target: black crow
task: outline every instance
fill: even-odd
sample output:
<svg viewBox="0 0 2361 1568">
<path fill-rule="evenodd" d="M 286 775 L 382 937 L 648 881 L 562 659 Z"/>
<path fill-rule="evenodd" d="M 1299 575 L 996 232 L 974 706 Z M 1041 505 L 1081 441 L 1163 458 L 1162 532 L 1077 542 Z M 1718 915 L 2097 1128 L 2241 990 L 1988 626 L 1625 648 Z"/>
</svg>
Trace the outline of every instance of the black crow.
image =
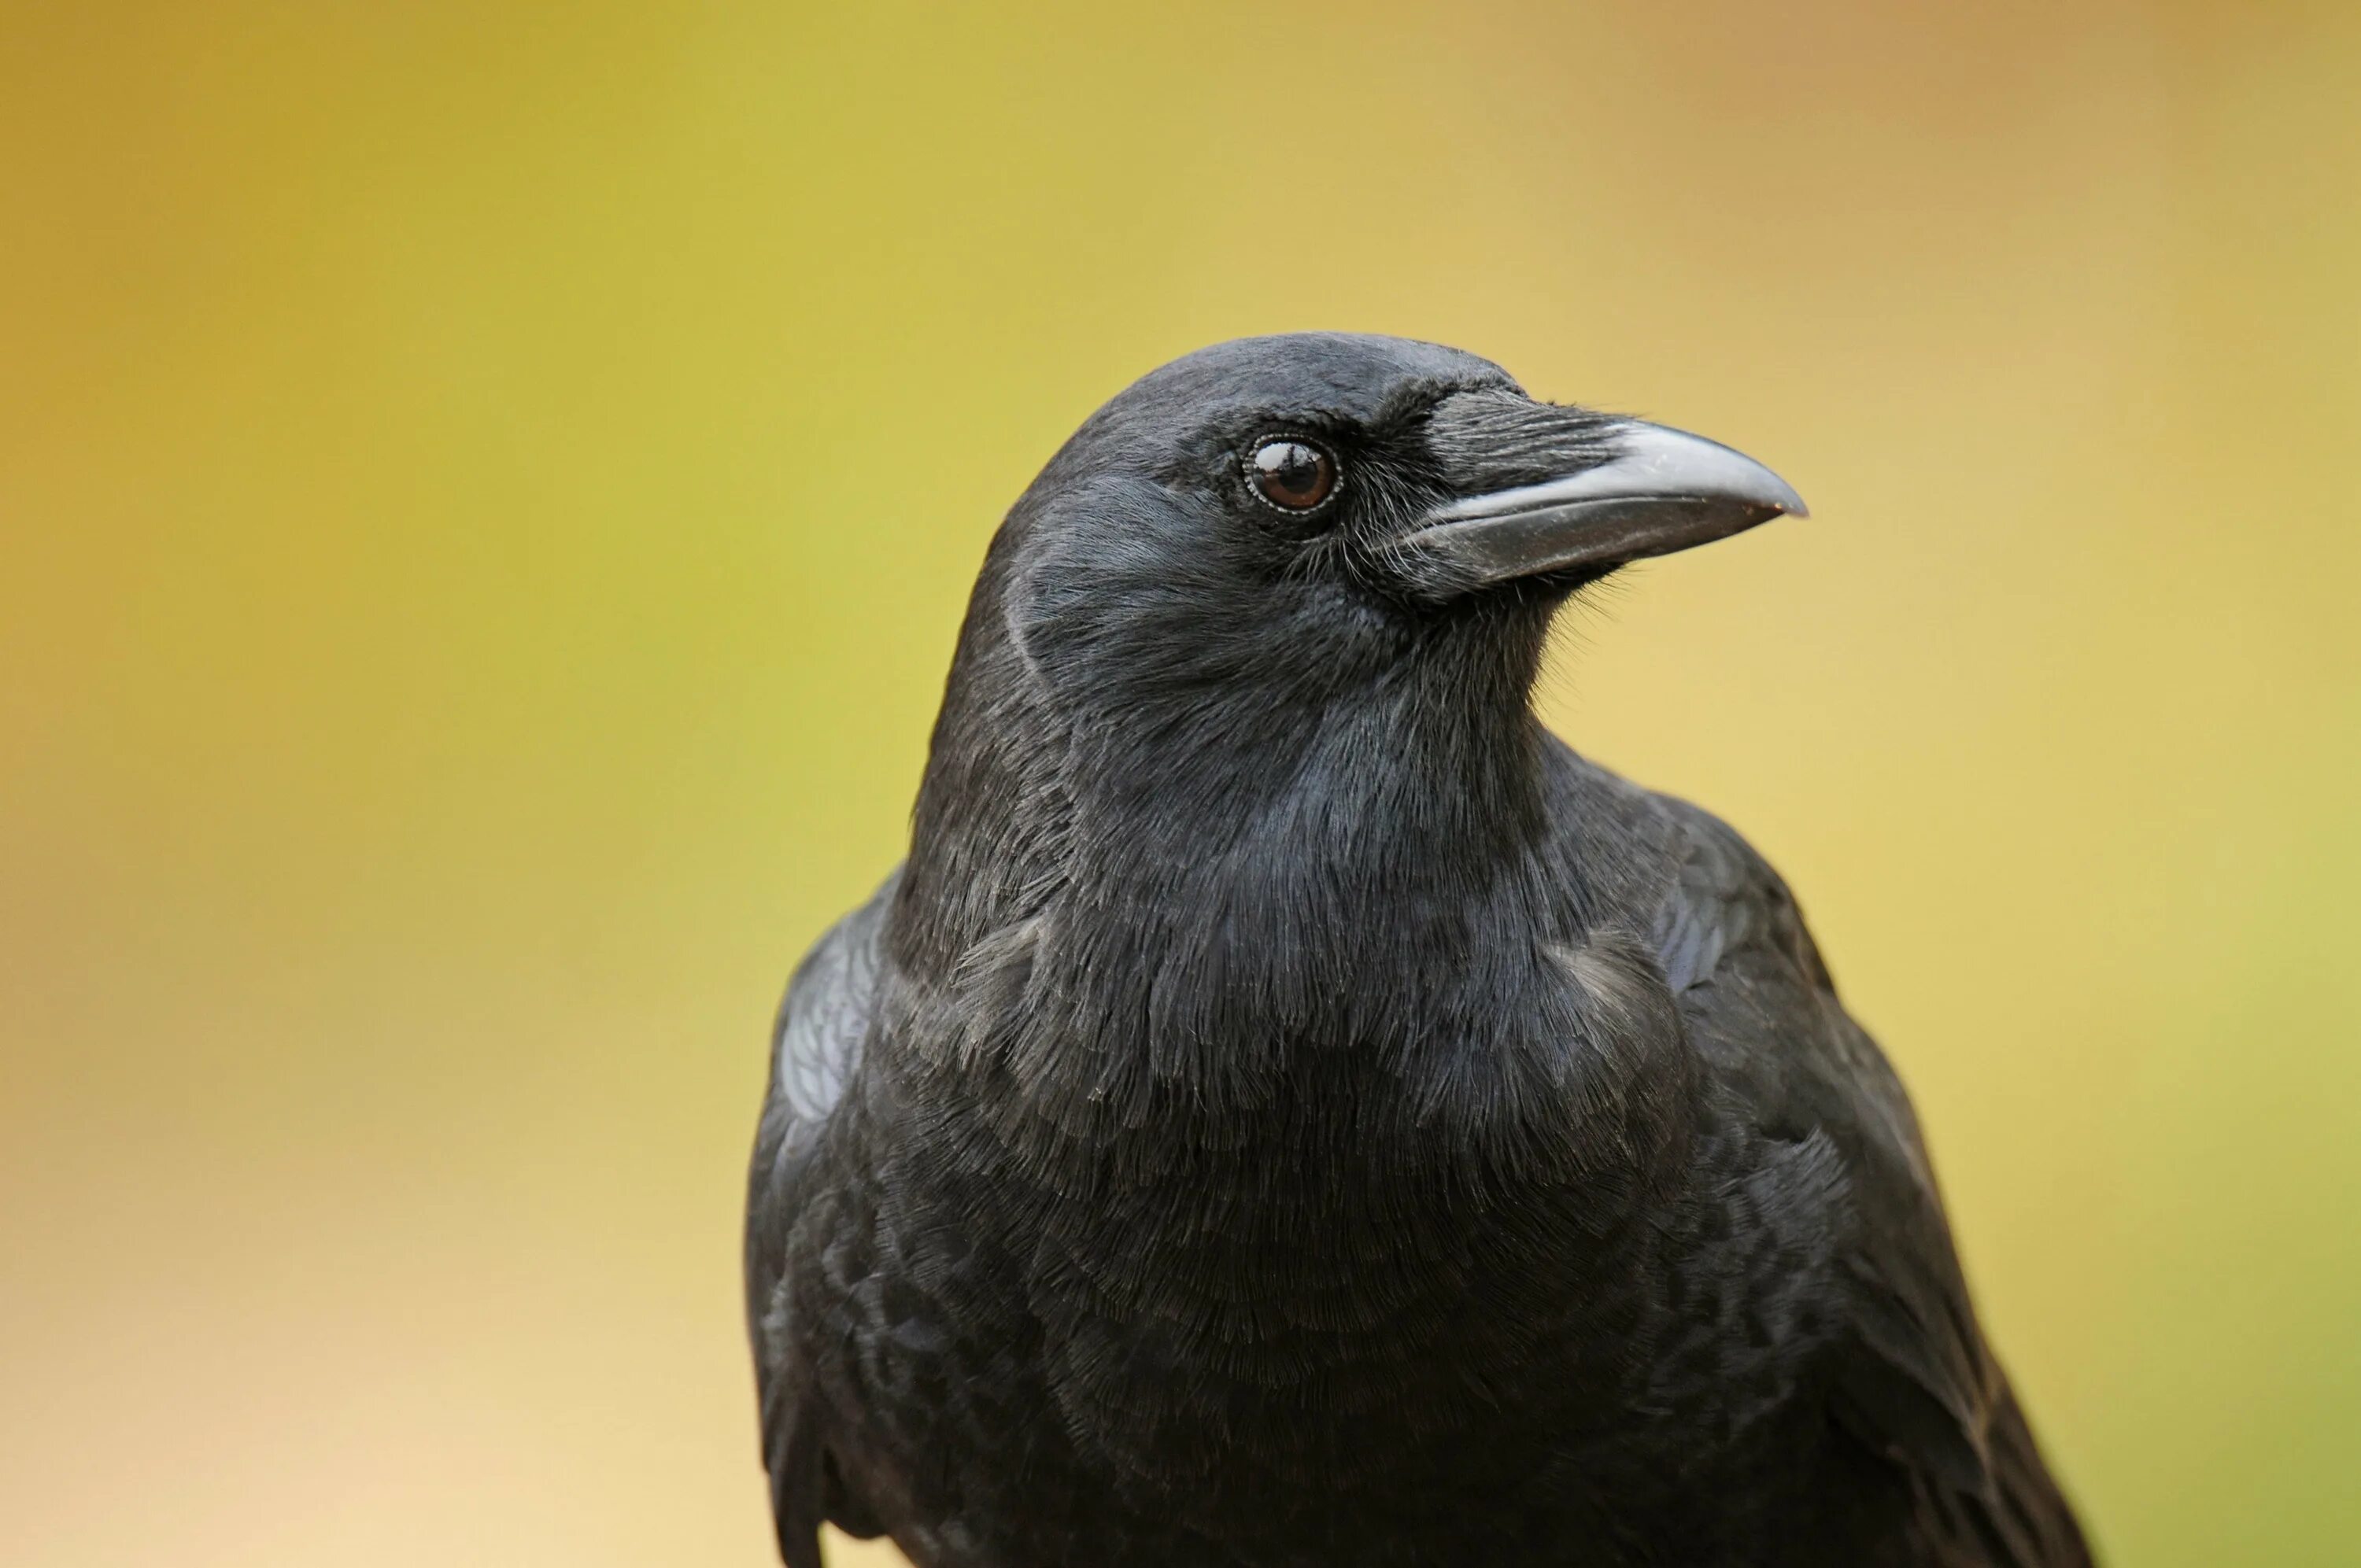
<svg viewBox="0 0 2361 1568">
<path fill-rule="evenodd" d="M 821 1522 L 893 1538 L 921 1568 L 1390 1568 L 1394 1565 L 2081 1564 L 2089 1553 L 1973 1315 L 1912 1110 L 1881 1052 L 1845 1012 L 1787 889 L 1717 817 L 1591 765 L 1540 727 L 1528 700 L 1554 610 L 1621 564 L 1718 539 L 1804 506 L 1769 469 L 1695 435 L 1530 398 L 1499 367 L 1456 350 L 1384 337 L 1305 334 L 1221 344 L 1151 373 L 1089 418 L 1014 507 L 982 566 L 935 729 L 906 862 L 807 956 L 788 987 L 752 1165 L 745 1266 L 765 1457 L 785 1562 L 817 1568 Z"/>
</svg>

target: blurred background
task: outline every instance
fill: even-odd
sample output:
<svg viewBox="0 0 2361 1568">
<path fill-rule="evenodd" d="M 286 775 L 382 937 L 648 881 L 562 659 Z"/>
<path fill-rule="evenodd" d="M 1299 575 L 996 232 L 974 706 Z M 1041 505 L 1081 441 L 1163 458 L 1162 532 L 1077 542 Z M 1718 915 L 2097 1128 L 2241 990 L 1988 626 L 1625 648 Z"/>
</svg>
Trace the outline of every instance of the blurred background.
<svg viewBox="0 0 2361 1568">
<path fill-rule="evenodd" d="M 1817 514 L 1641 571 L 1565 627 L 1545 707 L 1579 749 L 1732 818 L 1795 883 L 1847 993 L 1916 1089 L 1989 1323 L 2100 1543 L 2118 1564 L 2350 1563 L 2361 1534 L 2361 11 L 2348 5 L 1598 3 L 1221 7 L 88 3 L 0 14 L 0 1560 L 12 1564 L 747 1564 L 772 1561 L 735 1274 L 741 1172 L 777 989 L 804 946 L 895 861 L 959 614 L 994 521 L 1065 433 L 1134 375 L 1213 338 L 1318 325 L 1436 337 L 1499 358 L 1539 394 L 1648 414 L 1736 443 L 1791 477 Z"/>
</svg>

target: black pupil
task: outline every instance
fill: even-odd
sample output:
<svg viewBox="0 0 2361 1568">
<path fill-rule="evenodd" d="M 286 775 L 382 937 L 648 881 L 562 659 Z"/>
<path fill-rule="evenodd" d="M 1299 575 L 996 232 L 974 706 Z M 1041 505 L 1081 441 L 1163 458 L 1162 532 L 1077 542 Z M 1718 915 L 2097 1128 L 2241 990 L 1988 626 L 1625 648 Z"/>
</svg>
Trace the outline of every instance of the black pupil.
<svg viewBox="0 0 2361 1568">
<path fill-rule="evenodd" d="M 1334 465 L 1326 454 L 1303 442 L 1277 440 L 1264 443 L 1252 455 L 1252 468 L 1257 487 L 1264 497 L 1278 505 L 1293 510 L 1309 510 L 1325 499 L 1334 485 Z"/>
</svg>

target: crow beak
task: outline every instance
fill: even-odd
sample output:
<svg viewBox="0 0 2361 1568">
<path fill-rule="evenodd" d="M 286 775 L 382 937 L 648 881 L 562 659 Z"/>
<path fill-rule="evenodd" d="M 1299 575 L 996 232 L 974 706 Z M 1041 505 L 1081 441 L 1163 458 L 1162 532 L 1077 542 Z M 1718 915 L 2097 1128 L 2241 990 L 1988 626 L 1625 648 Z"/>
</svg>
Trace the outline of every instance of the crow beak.
<svg viewBox="0 0 2361 1568">
<path fill-rule="evenodd" d="M 1565 420 L 1566 455 L 1584 464 L 1560 477 L 1466 494 L 1431 509 L 1400 542 L 1445 588 L 1471 589 L 1541 574 L 1576 573 L 1593 576 L 1631 561 L 1676 552 L 1732 535 L 1780 515 L 1807 516 L 1803 498 L 1768 467 L 1719 443 L 1667 427 L 1551 409 Z M 1542 405 L 1527 403 L 1518 414 L 1521 466 L 1530 473 Z"/>
</svg>

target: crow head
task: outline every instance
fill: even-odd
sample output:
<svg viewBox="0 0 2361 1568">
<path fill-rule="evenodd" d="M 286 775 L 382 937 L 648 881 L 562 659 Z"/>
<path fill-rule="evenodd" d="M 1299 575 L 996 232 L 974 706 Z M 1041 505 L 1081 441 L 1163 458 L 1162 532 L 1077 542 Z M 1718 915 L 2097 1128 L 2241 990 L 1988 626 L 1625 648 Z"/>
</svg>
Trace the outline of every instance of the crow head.
<svg viewBox="0 0 2361 1568">
<path fill-rule="evenodd" d="M 1135 863 L 1216 873 L 1283 845 L 1288 862 L 1321 875 L 1348 856 L 1400 866 L 1469 862 L 1528 839 L 1540 822 L 1539 732 L 1526 707 L 1552 615 L 1569 593 L 1630 562 L 1721 538 L 1804 505 L 1774 474 L 1725 446 L 1655 425 L 1529 399 L 1498 366 L 1451 348 L 1379 336 L 1308 334 L 1222 343 L 1149 373 L 1089 418 L 1018 501 L 995 542 L 971 607 L 919 803 L 912 887 L 944 897 L 986 863 L 1020 881 L 1128 873 Z"/>
</svg>

